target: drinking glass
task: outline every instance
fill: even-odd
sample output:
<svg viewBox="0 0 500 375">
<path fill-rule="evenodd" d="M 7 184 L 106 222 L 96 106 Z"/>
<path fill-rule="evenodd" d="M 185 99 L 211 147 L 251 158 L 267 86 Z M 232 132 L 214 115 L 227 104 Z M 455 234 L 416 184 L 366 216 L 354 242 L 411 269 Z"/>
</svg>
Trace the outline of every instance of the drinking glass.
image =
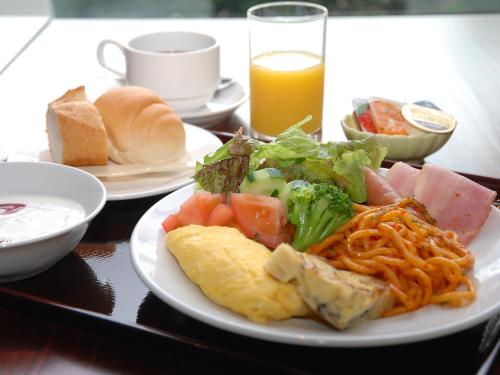
<svg viewBox="0 0 500 375">
<path fill-rule="evenodd" d="M 303 2 L 274 2 L 257 5 L 249 9 L 247 15 L 249 24 L 250 44 L 250 86 L 251 130 L 254 137 L 267 140 L 272 139 L 292 125 L 311 115 L 311 120 L 302 125 L 302 129 L 319 139 L 321 135 L 325 63 L 325 44 L 328 10 L 321 5 Z"/>
</svg>

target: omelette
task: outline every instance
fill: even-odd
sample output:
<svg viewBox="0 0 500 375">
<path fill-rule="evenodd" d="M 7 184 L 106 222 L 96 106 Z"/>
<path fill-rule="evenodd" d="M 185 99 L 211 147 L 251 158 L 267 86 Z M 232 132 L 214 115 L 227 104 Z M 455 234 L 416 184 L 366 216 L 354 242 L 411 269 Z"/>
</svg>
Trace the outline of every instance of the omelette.
<svg viewBox="0 0 500 375">
<path fill-rule="evenodd" d="M 270 320 L 280 320 L 308 315 L 310 311 L 293 283 L 283 283 L 270 276 L 263 267 L 271 256 L 271 251 L 264 246 L 248 238 L 236 229 L 229 227 L 189 225 L 169 232 L 167 238 L 167 247 L 174 256 L 185 273 L 202 291 L 208 298 L 220 305 L 244 316 L 257 323 L 265 323 Z"/>
</svg>

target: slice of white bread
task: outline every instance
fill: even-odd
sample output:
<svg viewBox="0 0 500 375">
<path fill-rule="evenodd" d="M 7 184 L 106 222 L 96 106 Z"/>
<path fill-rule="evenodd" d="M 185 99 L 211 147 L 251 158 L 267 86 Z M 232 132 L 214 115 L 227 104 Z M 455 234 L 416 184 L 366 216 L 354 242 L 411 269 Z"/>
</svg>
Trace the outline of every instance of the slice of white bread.
<svg viewBox="0 0 500 375">
<path fill-rule="evenodd" d="M 98 98 L 95 103 L 101 115 L 108 134 L 109 144 L 108 150 L 110 159 L 118 163 L 165 163 L 179 159 L 185 152 L 185 131 L 183 123 L 178 114 L 161 98 L 150 89 L 134 86 L 126 86 L 109 90 Z"/>
<path fill-rule="evenodd" d="M 102 165 L 107 163 L 108 159 L 107 138 L 106 131 L 97 107 L 87 99 L 84 86 L 67 91 L 64 95 L 49 104 L 46 116 L 46 130 L 48 137 L 50 150 L 55 162 L 72 166 L 93 165 Z"/>
</svg>

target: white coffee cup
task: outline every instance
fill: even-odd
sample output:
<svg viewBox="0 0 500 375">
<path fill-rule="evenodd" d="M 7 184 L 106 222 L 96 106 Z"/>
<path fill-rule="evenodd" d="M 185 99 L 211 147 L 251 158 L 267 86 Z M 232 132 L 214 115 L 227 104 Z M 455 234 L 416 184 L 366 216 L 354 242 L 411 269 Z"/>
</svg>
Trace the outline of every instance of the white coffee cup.
<svg viewBox="0 0 500 375">
<path fill-rule="evenodd" d="M 211 99 L 220 81 L 220 50 L 219 45 L 213 37 L 202 33 L 174 31 L 176 32 L 160 32 L 138 36 L 125 45 L 113 40 L 102 40 L 97 47 L 97 60 L 106 69 L 118 75 L 132 85 L 147 87 L 151 89 L 166 100 L 175 110 L 185 111 L 202 107 Z M 118 47 L 125 55 L 126 72 L 121 72 L 109 66 L 104 57 L 104 49 L 109 43 Z"/>
</svg>

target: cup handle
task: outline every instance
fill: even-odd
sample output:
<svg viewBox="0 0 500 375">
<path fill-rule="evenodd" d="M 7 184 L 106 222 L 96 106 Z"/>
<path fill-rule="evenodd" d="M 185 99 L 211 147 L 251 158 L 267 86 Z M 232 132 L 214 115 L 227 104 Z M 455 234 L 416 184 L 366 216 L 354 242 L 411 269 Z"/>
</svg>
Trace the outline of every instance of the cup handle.
<svg viewBox="0 0 500 375">
<path fill-rule="evenodd" d="M 116 41 L 112 40 L 103 40 L 98 44 L 97 51 L 97 58 L 100 65 L 104 68 L 116 74 L 122 78 L 123 79 L 125 79 L 126 75 L 124 72 L 121 72 L 114 69 L 109 66 L 106 62 L 104 56 L 104 49 L 106 45 L 111 44 L 112 44 L 119 48 L 120 50 L 123 54 L 125 57 L 125 47 L 120 43 Z"/>
</svg>

